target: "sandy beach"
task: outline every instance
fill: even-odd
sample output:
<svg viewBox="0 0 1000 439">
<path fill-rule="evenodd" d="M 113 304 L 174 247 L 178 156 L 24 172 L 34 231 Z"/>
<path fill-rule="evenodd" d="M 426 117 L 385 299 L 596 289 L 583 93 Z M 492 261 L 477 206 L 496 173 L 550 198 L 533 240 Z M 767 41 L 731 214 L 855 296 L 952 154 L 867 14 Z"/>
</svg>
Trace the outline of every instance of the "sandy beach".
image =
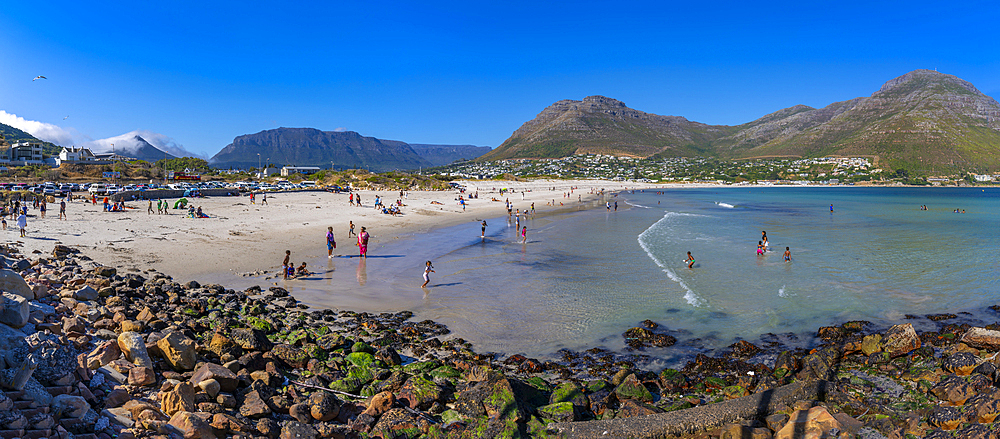
<svg viewBox="0 0 1000 439">
<path fill-rule="evenodd" d="M 380 196 L 387 205 L 399 198 L 399 193 L 390 191 L 358 191 L 365 207 L 351 207 L 346 193 L 312 192 L 268 193 L 267 205 L 262 205 L 259 194 L 255 205 L 246 197 L 214 197 L 191 199 L 211 218 L 197 219 L 187 217 L 186 210 L 170 209 L 170 215 L 155 214 L 147 214 L 147 201 L 125 202 L 130 209 L 119 213 L 103 212 L 101 206 L 77 199 L 67 205 L 68 220 L 58 220 L 58 204 L 49 206 L 46 218 L 40 218 L 38 209 L 29 209 L 27 238 L 21 238 L 11 219 L 5 232 L 8 241 L 20 243 L 25 254 L 36 252 L 49 253 L 57 243 L 78 247 L 100 263 L 119 267 L 152 268 L 182 280 L 197 279 L 205 275 L 272 270 L 279 266 L 285 250 L 291 250 L 295 260 L 320 257 L 326 253 L 325 236 L 328 226 L 333 226 L 338 245 L 336 255 L 356 255 L 356 238 L 348 235 L 350 220 L 356 225 L 356 233 L 364 226 L 372 236 L 369 252 L 377 253 L 381 247 L 402 236 L 505 214 L 505 200 L 509 199 L 515 209 L 530 209 L 533 202 L 537 213 L 579 208 L 580 201 L 594 200 L 600 190 L 613 191 L 639 187 L 636 183 L 599 180 L 537 180 L 529 182 L 497 181 L 461 181 L 467 195 L 478 191 L 479 199 L 469 200 L 465 210 L 458 203 L 459 191 L 409 191 L 403 201 L 402 215 L 394 217 L 373 209 L 375 195 Z M 502 197 L 499 192 L 502 187 L 511 190 Z M 563 196 L 575 187 L 570 198 Z"/>
</svg>

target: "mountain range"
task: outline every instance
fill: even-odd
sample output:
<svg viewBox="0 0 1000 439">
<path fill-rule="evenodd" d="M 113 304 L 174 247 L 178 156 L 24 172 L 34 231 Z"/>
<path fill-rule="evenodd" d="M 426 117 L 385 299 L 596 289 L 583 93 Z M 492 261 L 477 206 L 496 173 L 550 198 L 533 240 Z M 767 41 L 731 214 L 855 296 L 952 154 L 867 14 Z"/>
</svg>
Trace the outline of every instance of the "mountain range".
<svg viewBox="0 0 1000 439">
<path fill-rule="evenodd" d="M 253 168 L 262 165 L 261 160 L 280 165 L 334 167 L 338 169 L 351 168 L 364 168 L 377 172 L 393 170 L 409 170 L 443 165 L 461 159 L 471 159 L 488 152 L 491 148 L 466 145 L 442 145 L 410 144 L 400 141 L 386 140 L 363 136 L 353 131 L 323 131 L 312 128 L 278 128 L 239 136 L 209 160 L 213 167 Z"/>
<path fill-rule="evenodd" d="M 1000 170 L 1000 104 L 963 79 L 929 70 L 916 70 L 887 82 L 872 95 L 834 103 L 819 109 L 801 105 L 783 109 L 742 125 L 730 126 L 699 123 L 677 116 L 661 116 L 629 108 L 622 102 L 602 96 L 590 96 L 581 101 L 565 100 L 554 103 L 518 129 L 501 145 L 478 159 L 483 161 L 516 158 L 555 158 L 575 154 L 604 154 L 639 157 L 684 157 L 697 156 L 733 159 L 760 157 L 876 156 L 883 166 L 929 173 L 965 169 Z"/>
</svg>

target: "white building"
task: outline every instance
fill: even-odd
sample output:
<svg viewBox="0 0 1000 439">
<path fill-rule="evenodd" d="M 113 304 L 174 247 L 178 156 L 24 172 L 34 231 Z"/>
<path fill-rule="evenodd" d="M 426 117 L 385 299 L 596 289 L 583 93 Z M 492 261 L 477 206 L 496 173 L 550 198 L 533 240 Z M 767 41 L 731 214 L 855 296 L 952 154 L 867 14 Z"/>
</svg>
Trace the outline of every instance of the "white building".
<svg viewBox="0 0 1000 439">
<path fill-rule="evenodd" d="M 304 166 L 300 167 L 286 166 L 281 169 L 281 176 L 286 177 L 294 173 L 298 173 L 306 175 L 314 173 L 320 171 L 321 169 L 320 167 L 316 167 Z"/>
<path fill-rule="evenodd" d="M 44 164 L 43 160 L 42 143 L 38 142 L 22 141 L 12 145 L 8 151 L 7 159 L 11 162 L 19 162 L 25 164 Z"/>
</svg>

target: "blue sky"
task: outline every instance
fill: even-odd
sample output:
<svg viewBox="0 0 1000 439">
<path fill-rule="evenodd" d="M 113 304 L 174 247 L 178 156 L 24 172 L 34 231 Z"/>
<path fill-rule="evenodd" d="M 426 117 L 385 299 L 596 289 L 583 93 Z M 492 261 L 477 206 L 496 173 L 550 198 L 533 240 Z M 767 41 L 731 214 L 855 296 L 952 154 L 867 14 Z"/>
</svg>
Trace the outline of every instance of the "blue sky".
<svg viewBox="0 0 1000 439">
<path fill-rule="evenodd" d="M 794 104 L 818 107 L 872 93 L 888 80 L 918 68 L 934 69 L 966 79 L 991 96 L 1000 96 L 1000 45 L 993 34 L 1000 12 L 997 2 L 829 2 L 420 2 L 87 2 L 55 0 L 44 2 L 3 2 L 0 19 L 0 116 L 40 122 L 64 143 L 81 143 L 139 130 L 197 154 L 211 157 L 236 136 L 281 126 L 352 130 L 368 136 L 418 143 L 499 145 L 516 129 L 554 101 L 598 94 L 616 98 L 639 110 L 713 124 L 740 124 Z M 31 82 L 39 74 L 49 79 Z"/>
</svg>

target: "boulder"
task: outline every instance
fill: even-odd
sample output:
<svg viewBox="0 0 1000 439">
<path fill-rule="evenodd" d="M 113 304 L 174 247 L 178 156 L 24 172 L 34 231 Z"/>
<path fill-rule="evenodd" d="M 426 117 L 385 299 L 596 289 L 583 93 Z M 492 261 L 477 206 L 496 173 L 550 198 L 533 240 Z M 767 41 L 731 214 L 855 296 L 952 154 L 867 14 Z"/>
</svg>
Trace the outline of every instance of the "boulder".
<svg viewBox="0 0 1000 439">
<path fill-rule="evenodd" d="M 99 297 L 98 291 L 90 286 L 88 285 L 74 291 L 72 297 L 77 300 L 86 301 L 90 301 L 97 300 Z"/>
<path fill-rule="evenodd" d="M 52 400 L 52 411 L 64 417 L 73 418 L 81 418 L 90 410 L 90 406 L 83 397 L 66 394 L 62 394 L 54 397 Z"/>
<path fill-rule="evenodd" d="M 948 431 L 954 430 L 960 426 L 966 420 L 961 410 L 955 407 L 941 406 L 936 406 L 931 412 L 927 419 L 929 424 L 940 429 Z"/>
<path fill-rule="evenodd" d="M 117 341 L 108 340 L 100 343 L 95 349 L 88 354 L 86 359 L 87 367 L 92 370 L 96 369 L 109 363 L 114 360 L 118 359 L 122 354 L 122 352 Z"/>
<path fill-rule="evenodd" d="M 23 277 L 13 271 L 6 269 L 0 269 L 0 291 L 9 293 L 20 296 L 28 300 L 33 300 L 36 298 L 32 290 L 27 284 Z"/>
<path fill-rule="evenodd" d="M 316 420 L 324 422 L 333 420 L 337 417 L 340 411 L 341 403 L 331 392 L 320 391 L 312 394 L 309 399 L 311 416 Z"/>
<path fill-rule="evenodd" d="M 271 414 L 271 410 L 258 390 L 252 390 L 245 395 L 239 411 L 241 415 L 250 418 L 258 418 L 265 417 Z"/>
<path fill-rule="evenodd" d="M 636 378 L 634 374 L 629 374 L 615 389 L 615 393 L 618 399 L 623 401 L 627 399 L 632 399 L 643 402 L 650 402 L 654 401 L 654 397 L 644 385 Z"/>
<path fill-rule="evenodd" d="M 174 386 L 172 390 L 160 393 L 161 408 L 162 412 L 169 416 L 179 412 L 192 412 L 196 410 L 195 397 L 195 391 L 193 386 L 187 382 L 181 382 Z"/>
<path fill-rule="evenodd" d="M 864 337 L 860 349 L 867 357 L 882 350 L 882 336 L 879 334 L 873 334 Z"/>
<path fill-rule="evenodd" d="M 232 371 L 225 367 L 214 363 L 207 362 L 200 365 L 189 380 L 193 383 L 200 383 L 203 381 L 211 379 L 217 381 L 220 386 L 221 391 L 230 393 L 236 391 L 239 381 L 238 377 Z"/>
<path fill-rule="evenodd" d="M 290 421 L 282 427 L 279 439 L 316 439 L 318 436 L 316 429 L 309 425 L 294 421 Z"/>
<path fill-rule="evenodd" d="M 93 271 L 97 276 L 109 278 L 114 276 L 117 274 L 117 270 L 113 267 L 101 266 L 97 266 L 99 267 L 95 267 Z"/>
<path fill-rule="evenodd" d="M 842 428 L 840 424 L 825 408 L 817 406 L 807 410 L 797 410 L 792 413 L 788 422 L 779 430 L 773 435 L 774 439 L 822 438 L 829 437 L 835 437 Z M 837 432 L 830 432 L 836 428 Z"/>
<path fill-rule="evenodd" d="M 153 363 L 147 351 L 145 343 L 141 335 L 134 332 L 123 332 L 118 336 L 117 341 L 118 346 L 127 360 L 138 366 L 152 368 Z"/>
<path fill-rule="evenodd" d="M 28 323 L 29 313 L 29 300 L 23 296 L 5 291 L 3 293 L 2 302 L 0 302 L 0 322 L 15 328 L 20 328 Z"/>
<path fill-rule="evenodd" d="M 198 387 L 211 397 L 214 398 L 218 395 L 221 389 L 221 386 L 217 380 L 213 379 L 208 379 L 198 382 Z"/>
<path fill-rule="evenodd" d="M 292 368 L 304 368 L 308 362 L 310 357 L 306 351 L 294 346 L 286 344 L 280 344 L 273 347 L 270 352 L 277 358 Z"/>
<path fill-rule="evenodd" d="M 893 326 L 888 329 L 882 339 L 882 350 L 889 353 L 891 357 L 896 357 L 904 355 L 916 349 L 920 348 L 921 344 L 919 337 L 911 324 L 907 323 Z"/>
<path fill-rule="evenodd" d="M 148 367 L 138 366 L 139 367 L 134 367 L 129 370 L 128 383 L 133 386 L 142 387 L 152 385 L 156 383 L 156 376 L 154 370 Z"/>
<path fill-rule="evenodd" d="M 367 407 L 364 413 L 369 415 L 375 418 L 379 417 L 390 409 L 391 409 L 395 402 L 395 397 L 392 392 L 384 391 L 371 397 L 368 402 Z"/>
<path fill-rule="evenodd" d="M 1000 350 L 1000 331 L 986 329 L 979 327 L 972 327 L 962 335 L 959 341 L 973 347 L 983 349 L 987 349 L 991 351 L 996 351 Z"/>
<path fill-rule="evenodd" d="M 573 404 L 569 402 L 561 402 L 559 403 L 551 404 L 540 407 L 537 408 L 538 413 L 542 418 L 552 420 L 556 422 L 569 422 L 577 420 L 578 416 L 577 410 Z"/>
<path fill-rule="evenodd" d="M 249 328 L 238 328 L 231 331 L 229 338 L 243 349 L 251 351 L 267 351 L 271 349 L 272 344 L 267 338 L 265 333 L 261 330 Z"/>
<path fill-rule="evenodd" d="M 196 355 L 194 342 L 186 337 L 179 331 L 172 331 L 163 338 L 157 341 L 157 345 L 163 357 L 175 370 L 182 371 L 192 370 L 196 364 Z"/>
<path fill-rule="evenodd" d="M 426 379 L 419 376 L 412 376 L 405 383 L 398 393 L 398 399 L 413 409 L 427 410 L 435 402 L 442 396 L 443 389 L 432 381 Z"/>
<path fill-rule="evenodd" d="M 195 413 L 187 411 L 180 411 L 173 414 L 170 419 L 169 425 L 176 428 L 182 432 L 184 438 L 213 439 L 217 437 L 214 432 L 210 423 Z"/>
<path fill-rule="evenodd" d="M 978 364 L 978 359 L 976 355 L 968 352 L 956 352 L 955 354 L 949 355 L 942 360 L 942 367 L 945 371 L 961 376 L 969 376 Z"/>
<path fill-rule="evenodd" d="M 310 404 L 306 403 L 297 403 L 299 404 L 294 404 L 289 407 L 289 416 L 302 423 L 307 423 L 313 422 Z"/>
</svg>

